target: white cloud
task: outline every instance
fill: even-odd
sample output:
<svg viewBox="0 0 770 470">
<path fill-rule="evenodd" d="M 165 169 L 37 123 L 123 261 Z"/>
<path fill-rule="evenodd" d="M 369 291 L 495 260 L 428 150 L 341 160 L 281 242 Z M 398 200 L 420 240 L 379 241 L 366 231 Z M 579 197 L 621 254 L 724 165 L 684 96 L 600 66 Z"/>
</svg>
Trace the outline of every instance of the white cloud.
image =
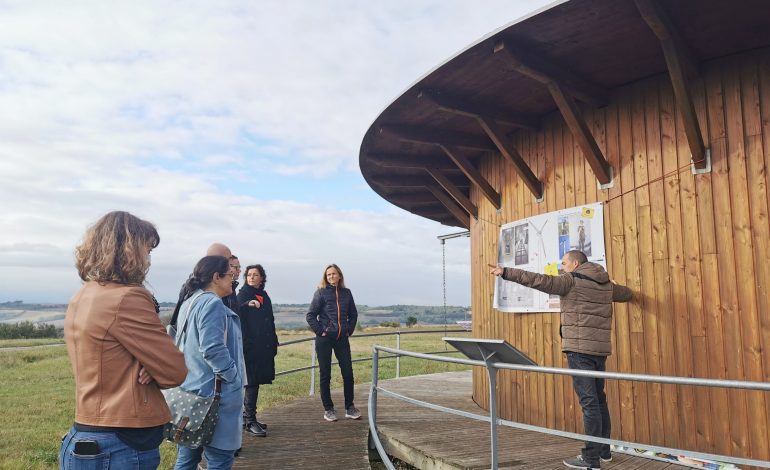
<svg viewBox="0 0 770 470">
<path fill-rule="evenodd" d="M 221 191 L 217 182 L 227 179 L 243 180 L 242 171 L 255 166 L 278 175 L 315 175 L 320 185 L 326 176 L 357 170 L 359 140 L 378 112 L 417 78 L 477 38 L 545 3 L 493 0 L 483 3 L 455 0 L 373 2 L 343 1 L 262 1 L 256 2 L 52 1 L 0 3 L 0 299 L 42 295 L 46 300 L 65 300 L 76 287 L 71 252 L 88 223 L 109 210 L 127 209 L 158 224 L 163 240 L 150 278 L 160 297 L 168 300 L 207 244 L 215 239 L 227 242 L 249 262 L 259 260 L 267 265 L 276 301 L 306 301 L 325 263 L 339 261 L 361 301 L 372 303 L 437 303 L 440 299 L 440 246 L 433 237 L 451 230 L 396 210 L 378 213 L 271 200 L 268 193 L 257 199 Z M 467 242 L 457 242 L 459 266 L 449 270 L 459 284 L 449 293 L 453 303 L 469 303 Z"/>
</svg>

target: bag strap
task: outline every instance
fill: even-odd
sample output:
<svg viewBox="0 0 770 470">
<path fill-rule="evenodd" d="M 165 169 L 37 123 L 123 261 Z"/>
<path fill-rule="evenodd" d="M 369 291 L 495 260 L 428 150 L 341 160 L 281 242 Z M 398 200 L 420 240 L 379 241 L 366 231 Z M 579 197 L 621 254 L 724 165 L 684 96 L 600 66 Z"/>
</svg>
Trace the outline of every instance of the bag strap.
<svg viewBox="0 0 770 470">
<path fill-rule="evenodd" d="M 216 374 L 215 379 L 215 399 L 219 398 L 221 394 L 221 387 L 222 381 L 220 376 Z M 227 343 L 229 324 L 229 317 L 228 319 L 229 314 L 225 314 L 225 326 L 224 341 L 225 347 L 227 347 Z"/>
<path fill-rule="evenodd" d="M 192 296 L 186 310 L 183 323 L 181 332 L 178 333 L 176 337 L 176 346 L 180 347 L 181 342 L 181 338 L 185 335 L 187 328 L 189 324 L 190 311 L 193 305 L 197 299 L 201 296 L 207 292 L 202 291 Z"/>
</svg>

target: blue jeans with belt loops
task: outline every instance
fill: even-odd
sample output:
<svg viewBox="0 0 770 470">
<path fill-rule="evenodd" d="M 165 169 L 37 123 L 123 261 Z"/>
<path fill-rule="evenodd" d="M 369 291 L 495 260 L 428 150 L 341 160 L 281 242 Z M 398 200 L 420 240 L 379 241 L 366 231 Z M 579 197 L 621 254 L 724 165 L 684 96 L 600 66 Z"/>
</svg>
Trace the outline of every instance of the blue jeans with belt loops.
<svg viewBox="0 0 770 470">
<path fill-rule="evenodd" d="M 79 432 L 72 428 L 65 436 L 62 441 L 59 456 L 60 470 L 84 470 L 99 469 L 154 470 L 160 465 L 160 453 L 158 448 L 145 451 L 139 451 L 128 446 L 119 439 L 114 432 Z M 79 455 L 74 452 L 76 441 L 86 440 L 98 442 L 99 451 L 98 455 Z"/>
</svg>

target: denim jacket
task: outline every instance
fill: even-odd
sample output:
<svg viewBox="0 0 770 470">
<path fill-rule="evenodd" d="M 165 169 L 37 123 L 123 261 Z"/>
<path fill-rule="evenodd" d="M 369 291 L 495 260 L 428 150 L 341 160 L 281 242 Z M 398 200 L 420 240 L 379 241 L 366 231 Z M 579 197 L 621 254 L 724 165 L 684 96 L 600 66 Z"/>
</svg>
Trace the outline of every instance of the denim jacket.
<svg viewBox="0 0 770 470">
<path fill-rule="evenodd" d="M 219 407 L 219 420 L 210 446 L 225 450 L 240 448 L 241 436 L 241 415 L 244 361 L 242 347 L 242 336 L 239 317 L 224 305 L 221 299 L 212 293 L 197 291 L 181 305 L 177 324 L 180 347 L 184 353 L 188 374 L 181 386 L 184 390 L 203 396 L 212 396 L 214 392 L 215 375 L 219 375 L 222 379 L 221 401 Z M 227 340 L 225 344 L 225 325 L 227 325 Z M 189 322 L 184 333 L 185 322 Z"/>
</svg>

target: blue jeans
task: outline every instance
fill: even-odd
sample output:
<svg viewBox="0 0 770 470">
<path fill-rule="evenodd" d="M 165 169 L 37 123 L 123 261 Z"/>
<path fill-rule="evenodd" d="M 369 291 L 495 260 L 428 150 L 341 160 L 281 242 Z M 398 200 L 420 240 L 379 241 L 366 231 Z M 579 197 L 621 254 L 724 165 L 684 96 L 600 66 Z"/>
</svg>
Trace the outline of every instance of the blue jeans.
<svg viewBox="0 0 770 470">
<path fill-rule="evenodd" d="M 609 439 L 611 431 L 611 421 L 605 393 L 605 380 L 600 378 L 573 376 L 573 385 L 583 412 L 584 434 Z M 599 371 L 605 371 L 606 356 L 597 356 L 572 352 L 567 352 L 568 365 L 572 369 Z M 587 463 L 598 466 L 601 455 L 605 457 L 610 455 L 610 445 L 587 441 L 582 451 L 582 456 Z"/>
<path fill-rule="evenodd" d="M 145 451 L 135 450 L 119 440 L 115 433 L 105 432 L 78 432 L 72 428 L 65 436 L 61 444 L 59 456 L 60 469 L 65 470 L 113 469 L 152 470 L 156 469 L 160 463 L 160 453 L 158 448 Z M 95 441 L 98 446 L 97 455 L 79 455 L 75 453 L 75 446 L 77 441 Z"/>
<path fill-rule="evenodd" d="M 208 446 L 192 449 L 178 445 L 177 448 L 177 459 L 173 470 L 196 470 L 200 461 L 202 456 L 205 456 L 208 463 L 207 470 L 227 470 L 231 469 L 235 458 L 235 450 L 223 450 Z"/>
</svg>

